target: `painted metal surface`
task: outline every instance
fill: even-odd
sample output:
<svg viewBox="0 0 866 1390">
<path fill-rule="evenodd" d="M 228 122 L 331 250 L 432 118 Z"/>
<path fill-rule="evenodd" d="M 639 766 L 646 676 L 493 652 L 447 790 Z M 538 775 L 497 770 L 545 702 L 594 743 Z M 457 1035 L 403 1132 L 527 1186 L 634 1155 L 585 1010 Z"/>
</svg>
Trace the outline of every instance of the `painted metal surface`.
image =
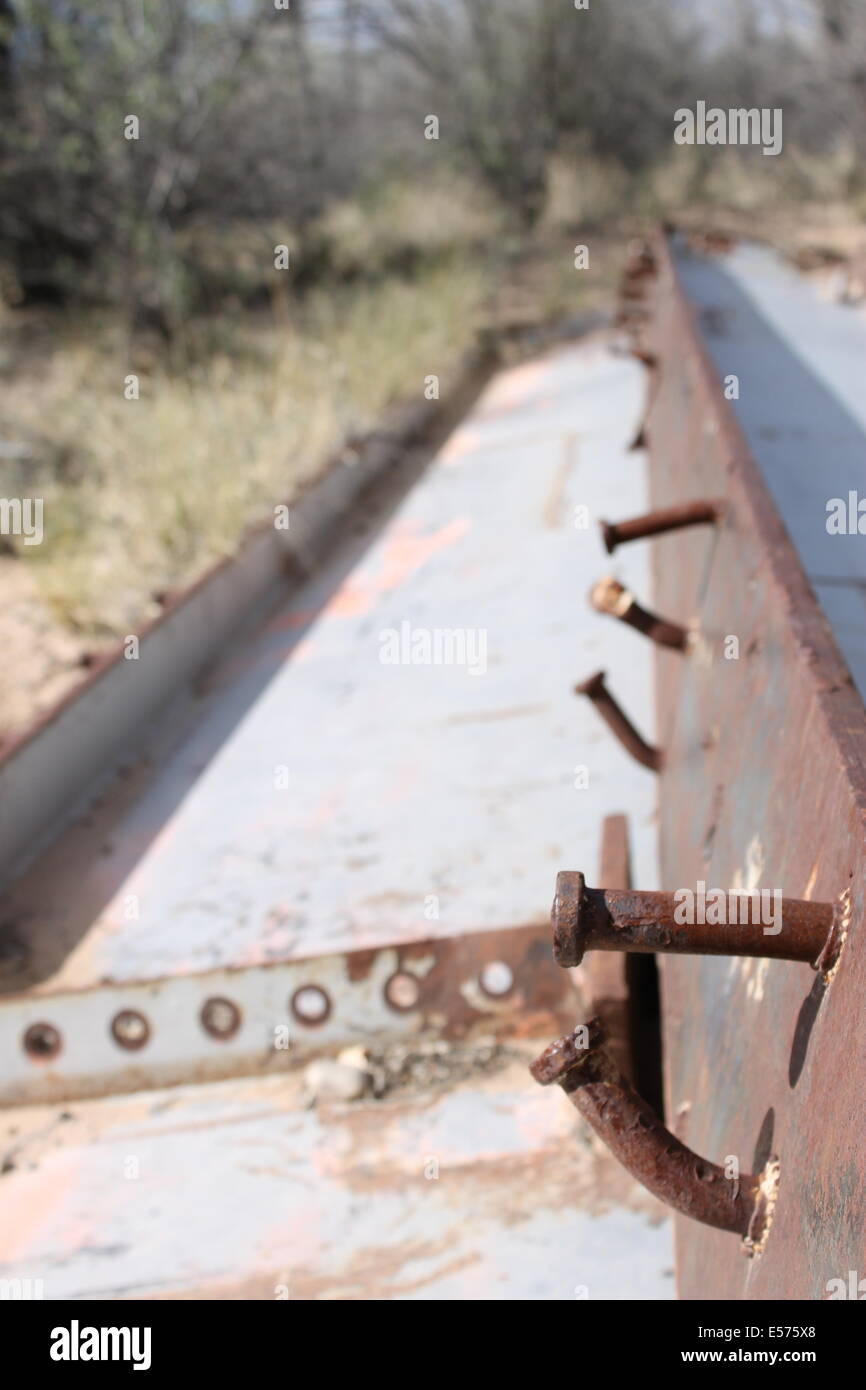
<svg viewBox="0 0 866 1390">
<path fill-rule="evenodd" d="M 386 947 L 196 974 L 180 974 L 153 981 L 7 999 L 0 1010 L 0 1105 L 57 1100 L 243 1074 L 260 1075 L 293 1067 L 312 1055 L 352 1043 L 372 1043 L 385 1037 L 410 1039 L 431 1031 L 446 1040 L 480 1032 L 502 1038 L 532 1029 L 545 1017 L 561 1017 L 575 1006 L 570 983 L 551 961 L 547 928 L 529 927 L 415 941 Z M 137 1022 L 139 1028 L 131 1034 L 122 1024 Z M 50 1048 L 44 1042 L 46 1029 L 52 1033 Z"/>
<path fill-rule="evenodd" d="M 658 650 L 656 680 L 663 765 L 660 783 L 661 878 L 665 888 L 776 889 L 795 898 L 836 904 L 845 918 L 846 940 L 830 981 L 801 963 L 761 959 L 665 958 L 662 964 L 667 1105 L 677 1137 L 716 1163 L 735 1155 L 743 1172 L 757 1172 L 773 1151 L 781 1163 L 778 1204 L 765 1251 L 755 1260 L 743 1262 L 730 1238 L 678 1217 L 676 1224 L 678 1287 L 685 1298 L 822 1298 L 829 1279 L 866 1265 L 866 1104 L 864 1098 L 866 963 L 863 916 L 866 881 L 866 713 L 827 618 L 816 602 L 791 534 L 800 539 L 806 563 L 834 564 L 843 574 L 855 551 L 828 547 L 822 499 L 850 480 L 856 432 L 847 427 L 837 449 L 826 411 L 799 453 L 793 426 L 802 408 L 785 387 L 790 364 L 771 334 L 758 355 L 752 303 L 737 334 L 731 318 L 715 319 L 707 302 L 692 311 L 683 288 L 695 292 L 697 266 L 659 242 L 660 273 L 652 292 L 651 342 L 660 362 L 649 419 L 652 504 L 658 508 L 718 495 L 728 502 L 720 525 L 652 540 L 655 602 L 662 611 L 694 627 L 696 642 L 687 659 Z M 721 367 L 740 376 L 742 400 L 765 421 L 748 443 L 724 396 Z M 800 399 L 814 399 L 821 375 L 808 361 L 811 313 L 804 310 L 798 352 Z M 732 330 L 711 361 L 701 335 L 709 322 Z M 718 287 L 729 263 L 712 261 L 699 271 Z"/>
<path fill-rule="evenodd" d="M 135 769 L 18 882 L 7 895 L 7 931 L 22 946 L 2 981 L 5 992 L 50 993 L 253 965 L 410 939 L 542 922 L 548 917 L 550 868 L 585 850 L 595 853 L 599 815 L 633 806 L 636 867 L 646 885 L 654 880 L 651 776 L 629 764 L 571 692 L 571 678 L 601 647 L 619 691 L 651 721 L 650 657 L 634 633 L 602 632 L 589 614 L 582 629 L 574 597 L 597 572 L 601 548 L 593 520 L 626 490 L 640 503 L 643 465 L 623 450 L 622 431 L 639 407 L 640 369 L 610 354 L 602 337 L 500 375 L 424 477 L 365 551 L 338 554 L 258 633 L 228 653 L 182 724 L 168 728 L 159 765 Z M 409 638 L 453 631 L 466 635 L 463 663 L 413 664 Z M 624 579 L 646 589 L 645 558 L 632 546 L 620 562 Z M 397 665 L 380 660 L 386 639 L 397 643 Z M 592 790 L 576 787 L 575 767 L 585 766 Z M 590 512 L 586 530 L 574 527 L 577 506 Z"/>
<path fill-rule="evenodd" d="M 41 1278 L 45 1299 L 195 1298 L 283 1300 L 615 1300 L 673 1297 L 669 1226 L 664 1208 L 641 1190 L 598 1145 L 588 1145 L 569 1106 L 534 1085 L 526 1072 L 530 1053 L 516 1053 L 495 1072 L 422 1094 L 398 1093 L 381 1101 L 306 1108 L 298 1081 L 289 1076 L 243 1079 L 80 1103 L 62 1113 L 26 1109 L 0 1115 L 0 1138 L 9 1168 L 0 1179 L 0 1278 Z"/>
<path fill-rule="evenodd" d="M 413 449 L 423 442 L 431 445 L 467 406 L 493 369 L 488 353 L 469 353 L 451 377 L 443 380 L 441 398 L 394 409 L 383 428 L 329 462 L 331 466 L 303 486 L 287 509 L 289 528 L 279 529 L 269 522 L 256 526 L 242 540 L 235 555 L 218 561 L 188 588 L 163 595 L 160 615 L 98 657 L 80 683 L 17 737 L 0 740 L 0 885 L 15 879 L 122 769 L 161 754 L 151 727 L 169 705 L 194 698 L 194 683 L 226 649 L 242 644 L 315 564 L 352 509 L 366 517 L 371 508 L 370 488 L 378 483 L 384 492 L 405 491 L 418 471 Z M 173 709 L 168 724 L 178 726 L 178 710 Z"/>
<path fill-rule="evenodd" d="M 864 442 L 866 438 L 866 394 L 863 383 L 863 364 L 866 359 L 866 311 L 830 301 L 819 288 L 766 248 L 744 244 L 722 258 L 681 255 L 677 261 L 680 280 L 698 316 L 701 337 L 721 379 L 732 373 L 739 377 L 739 397 L 729 401 L 771 497 L 834 631 L 834 636 L 862 695 L 866 698 L 866 547 L 857 526 L 857 501 L 866 495 L 864 487 Z M 838 534 L 827 529 L 829 500 L 843 500 L 847 519 L 849 494 L 854 493 L 853 529 Z"/>
<path fill-rule="evenodd" d="M 625 448 L 641 404 L 641 371 L 601 334 L 500 374 L 407 496 L 335 550 L 274 616 L 228 645 L 221 665 L 155 729 L 147 760 L 134 765 L 9 889 L 0 936 L 0 1030 L 16 1099 L 63 1101 L 0 1111 L 5 1156 L 0 1181 L 0 1275 L 44 1278 L 47 1297 L 617 1298 L 670 1296 L 667 1220 L 599 1148 L 575 1138 L 572 1112 L 532 1086 L 523 1037 L 549 1037 L 554 1014 L 568 1026 L 570 980 L 550 960 L 548 919 L 550 874 L 566 857 L 596 852 L 599 816 L 629 806 L 640 881 L 655 883 L 654 778 L 617 749 L 570 687 L 601 651 L 623 696 L 652 726 L 650 653 L 634 632 L 603 631 L 575 599 L 597 575 L 603 554 L 596 521 L 626 496 L 633 511 L 646 505 L 643 459 Z M 290 1028 L 296 1059 L 382 1039 L 410 1046 L 418 1033 L 469 1049 L 478 1033 L 501 1039 L 507 1066 L 430 1090 L 307 1110 L 297 1070 L 274 1075 L 273 1035 L 305 986 L 325 987 L 329 1007 L 320 1024 Z M 418 1008 L 387 1005 L 387 982 L 403 971 L 422 981 Z M 646 557 L 634 546 L 618 562 L 623 582 L 647 589 Z M 22 1051 L 28 1028 L 49 1023 L 62 1038 L 59 1052 L 43 1031 L 41 1056 Z M 94 1101 L 81 1094 L 121 1087 L 143 1089 Z M 513 972 L 514 990 L 499 996 L 504 964 Z M 458 634 L 436 660 L 435 634 Z M 424 1176 L 429 1156 L 439 1160 L 439 1180 Z M 399 659 L 381 660 L 386 639 Z M 484 993 L 484 965 L 497 967 Z"/>
</svg>

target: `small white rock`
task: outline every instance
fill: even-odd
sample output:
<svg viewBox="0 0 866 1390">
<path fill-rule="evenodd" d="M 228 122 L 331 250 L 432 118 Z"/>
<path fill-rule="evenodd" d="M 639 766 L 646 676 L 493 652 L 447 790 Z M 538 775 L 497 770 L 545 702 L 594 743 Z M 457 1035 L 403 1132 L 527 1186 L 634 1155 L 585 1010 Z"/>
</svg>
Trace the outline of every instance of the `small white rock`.
<svg viewBox="0 0 866 1390">
<path fill-rule="evenodd" d="M 314 1101 L 350 1101 L 358 1099 L 365 1095 L 369 1087 L 370 1077 L 366 1070 L 329 1059 L 320 1059 L 309 1064 L 305 1069 L 304 1078 L 306 1089 Z"/>
<path fill-rule="evenodd" d="M 337 1060 L 341 1065 L 352 1067 L 365 1072 L 369 1070 L 369 1059 L 366 1051 L 362 1045 L 353 1045 L 343 1049 L 338 1053 Z"/>
</svg>

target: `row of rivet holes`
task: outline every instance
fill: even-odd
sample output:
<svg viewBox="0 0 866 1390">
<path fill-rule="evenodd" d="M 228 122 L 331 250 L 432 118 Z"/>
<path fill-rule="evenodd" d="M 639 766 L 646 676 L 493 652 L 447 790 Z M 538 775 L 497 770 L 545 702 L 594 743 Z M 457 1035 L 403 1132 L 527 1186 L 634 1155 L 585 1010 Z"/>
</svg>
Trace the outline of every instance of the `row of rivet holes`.
<svg viewBox="0 0 866 1390">
<path fill-rule="evenodd" d="M 241 1010 L 234 1002 L 221 997 L 212 997 L 203 1004 L 199 1017 L 204 1030 L 217 1040 L 228 1040 L 239 1030 L 242 1020 Z M 331 1014 L 331 1000 L 326 990 L 315 984 L 301 986 L 290 999 L 290 1012 L 301 1025 L 311 1027 L 322 1025 Z M 150 1036 L 150 1026 L 145 1016 L 136 1010 L 120 1010 L 111 1021 L 110 1033 L 118 1045 L 128 1050 L 137 1050 L 145 1046 Z M 24 1050 L 35 1061 L 47 1061 L 58 1055 L 62 1047 L 61 1033 L 51 1023 L 38 1022 L 29 1026 L 23 1037 Z M 421 993 L 421 983 L 415 975 L 401 970 L 389 977 L 383 990 L 386 1003 L 400 1013 L 417 1007 Z M 510 967 L 500 960 L 483 966 L 478 982 L 483 992 L 494 998 L 503 997 L 511 991 L 514 981 Z"/>
</svg>

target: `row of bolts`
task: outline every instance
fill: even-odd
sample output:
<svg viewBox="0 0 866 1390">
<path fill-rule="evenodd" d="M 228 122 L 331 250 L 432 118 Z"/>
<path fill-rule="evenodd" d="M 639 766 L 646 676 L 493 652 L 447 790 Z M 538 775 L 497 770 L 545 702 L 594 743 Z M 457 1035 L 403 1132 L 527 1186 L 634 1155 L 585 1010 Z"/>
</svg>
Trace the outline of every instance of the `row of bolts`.
<svg viewBox="0 0 866 1390">
<path fill-rule="evenodd" d="M 771 1157 L 759 1174 L 734 1177 L 684 1146 L 663 1124 L 612 1060 L 599 1019 L 594 1019 L 549 1046 L 530 1068 L 533 1076 L 542 1086 L 557 1082 L 581 1114 L 635 1178 L 668 1205 L 702 1223 L 741 1235 L 745 1254 L 761 1253 L 769 1231 L 779 1182 L 779 1159 Z M 589 889 L 581 872 L 560 872 L 552 912 L 554 958 L 565 969 L 579 965 L 586 950 L 760 957 L 805 962 L 828 975 L 837 961 L 845 933 L 841 912 L 835 905 L 782 898 L 781 930 L 766 935 L 760 917 L 760 895 L 727 894 L 721 924 L 677 922 L 674 893 Z M 624 621 L 661 646 L 684 653 L 690 641 L 686 629 L 647 610 L 615 579 L 605 578 L 589 594 L 593 608 Z M 699 524 L 717 524 L 724 513 L 721 501 L 699 501 L 661 510 L 617 524 L 600 522 L 606 550 L 611 555 L 620 544 Z M 614 734 L 638 762 L 658 772 L 663 768 L 663 753 L 645 741 L 607 689 L 602 671 L 576 686 L 576 693 L 588 697 Z"/>
</svg>

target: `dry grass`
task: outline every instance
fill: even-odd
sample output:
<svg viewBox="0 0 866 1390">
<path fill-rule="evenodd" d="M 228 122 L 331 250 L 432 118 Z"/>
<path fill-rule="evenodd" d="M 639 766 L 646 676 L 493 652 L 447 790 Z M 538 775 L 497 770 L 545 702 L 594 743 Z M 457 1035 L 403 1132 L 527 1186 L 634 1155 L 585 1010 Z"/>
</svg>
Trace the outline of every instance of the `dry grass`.
<svg viewBox="0 0 866 1390">
<path fill-rule="evenodd" d="M 504 220 L 501 212 L 475 183 L 453 178 L 420 185 L 401 182 L 385 185 L 374 197 L 335 204 L 322 219 L 318 230 L 329 248 L 329 262 L 337 274 L 378 274 L 407 252 L 429 258 L 490 243 L 504 236 Z"/>
<path fill-rule="evenodd" d="M 277 299 L 274 312 L 237 321 L 230 346 L 183 370 L 167 371 L 156 365 L 140 377 L 140 400 L 124 399 L 125 365 L 117 327 L 96 320 L 70 328 L 56 343 L 41 374 L 3 383 L 0 406 L 5 435 L 38 442 L 29 491 L 36 481 L 45 500 L 44 544 L 19 552 L 60 623 L 94 637 L 128 631 L 148 610 L 154 590 L 190 581 L 211 560 L 232 550 L 245 527 L 292 493 L 348 434 L 371 426 L 390 402 L 422 392 L 426 374 L 443 373 L 473 338 L 486 304 L 486 280 L 477 266 L 464 264 L 436 268 L 416 280 L 311 295 L 301 309 Z"/>
<path fill-rule="evenodd" d="M 608 245 L 611 274 L 575 272 L 571 229 L 550 221 L 528 247 L 518 241 L 478 190 L 457 184 L 448 189 L 397 185 L 367 204 L 336 207 L 315 233 L 336 278 L 329 286 L 295 295 L 289 279 L 262 280 L 262 248 L 273 241 L 273 228 L 233 228 L 222 247 L 212 238 L 213 277 L 238 290 L 221 298 L 221 313 L 182 321 L 170 352 L 157 339 L 130 344 L 116 316 L 95 313 L 67 317 L 55 310 L 7 310 L 0 326 L 0 441 L 21 443 L 30 456 L 24 462 L 0 462 L 0 496 L 43 496 L 45 537 L 41 547 L 17 546 L 15 559 L 0 557 L 0 582 L 15 599 L 0 610 L 0 642 L 10 658 L 0 673 L 0 730 L 18 728 L 78 678 L 79 653 L 135 629 L 158 609 L 154 594 L 192 581 L 213 559 L 233 551 L 246 528 L 318 471 L 345 439 L 374 425 L 391 403 L 422 393 L 428 374 L 447 375 L 482 327 L 565 318 L 611 288 L 615 238 Z M 270 309 L 241 309 L 243 293 L 270 284 Z M 131 371 L 140 378 L 140 399 L 126 400 L 123 381 Z"/>
<path fill-rule="evenodd" d="M 698 151 L 683 155 L 648 180 L 631 180 L 583 154 L 553 162 L 547 210 L 530 244 L 517 245 L 490 202 L 472 185 L 385 186 L 374 199 L 333 207 L 316 232 L 328 245 L 328 263 L 341 275 L 369 275 L 295 299 L 282 278 L 272 281 L 272 311 L 242 312 L 237 306 L 214 318 L 186 323 L 170 354 L 139 344 L 133 358 L 116 320 L 95 315 L 72 321 L 51 317 L 52 342 L 30 347 L 28 317 L 7 311 L 8 363 L 0 363 L 0 439 L 22 439 L 34 449 L 25 480 L 10 480 L 8 465 L 0 465 L 1 490 L 12 496 L 17 485 L 45 498 L 45 542 L 19 552 L 59 624 L 95 639 L 127 631 L 150 611 L 153 591 L 188 582 L 213 558 L 232 551 L 244 529 L 318 469 L 345 437 L 371 426 L 389 403 L 421 391 L 426 374 L 443 373 L 472 340 L 479 325 L 494 320 L 548 321 L 609 303 L 627 238 L 656 216 L 669 215 L 686 224 L 712 219 L 781 244 L 806 240 L 851 241 L 857 222 L 841 194 L 851 173 L 844 160 L 816 170 L 801 160 L 767 199 L 766 159 L 757 171 L 737 158 L 716 159 L 708 174 Z M 590 245 L 590 271 L 575 271 L 572 248 L 581 240 Z M 140 400 L 125 400 L 122 383 L 131 369 L 140 372 Z M 404 251 L 415 260 L 410 278 L 385 273 Z M 805 185 L 821 179 L 822 201 L 797 202 Z"/>
<path fill-rule="evenodd" d="M 25 440 L 34 457 L 16 481 L 0 463 L 0 491 L 44 497 L 45 538 L 41 547 L 19 547 L 18 556 L 59 625 L 91 642 L 127 632 L 154 610 L 153 592 L 187 583 L 217 556 L 232 552 L 245 528 L 317 471 L 343 440 L 372 426 L 390 403 L 422 393 L 427 374 L 445 375 L 483 326 L 511 317 L 516 295 L 526 318 L 544 320 L 574 313 L 592 278 L 574 271 L 570 233 L 551 221 L 529 252 L 513 243 L 491 203 L 472 185 L 387 186 L 366 203 L 336 206 L 315 233 L 328 244 L 328 262 L 346 280 L 295 297 L 288 279 L 271 278 L 271 310 L 245 311 L 229 300 L 221 315 L 185 322 L 169 353 L 155 342 L 129 345 L 116 318 L 96 314 L 70 319 L 7 312 L 8 361 L 0 364 L 0 438 Z M 124 380 L 133 370 L 140 378 L 140 399 L 125 399 Z M 412 261 L 411 275 L 385 272 L 404 253 Z M 232 239 L 232 252 L 247 245 L 242 229 Z"/>
<path fill-rule="evenodd" d="M 808 247 L 820 247 L 846 255 L 862 250 L 866 239 L 863 223 L 866 206 L 858 152 L 840 149 L 834 155 L 817 158 L 787 146 L 783 160 L 764 157 L 759 151 L 681 147 L 676 157 L 640 187 L 635 206 L 643 216 L 668 218 L 687 230 L 711 227 L 738 237 L 764 242 L 791 258 Z"/>
</svg>

